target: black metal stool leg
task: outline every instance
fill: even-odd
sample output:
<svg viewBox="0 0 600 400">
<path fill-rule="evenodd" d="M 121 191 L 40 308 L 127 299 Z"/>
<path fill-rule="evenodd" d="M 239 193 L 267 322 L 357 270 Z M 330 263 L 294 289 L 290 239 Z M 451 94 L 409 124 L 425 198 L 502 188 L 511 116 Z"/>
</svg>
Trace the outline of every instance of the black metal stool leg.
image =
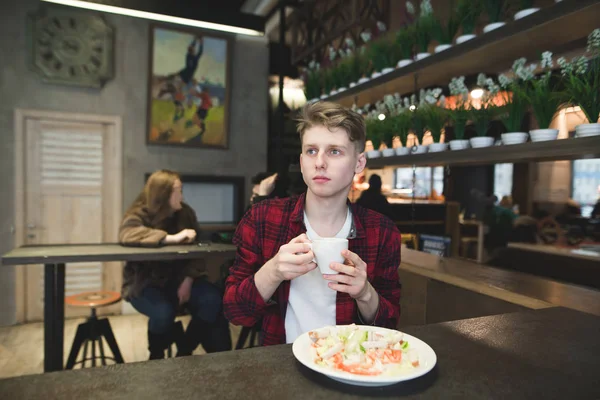
<svg viewBox="0 0 600 400">
<path fill-rule="evenodd" d="M 100 355 L 100 360 L 102 365 L 104 366 L 108 365 L 106 363 L 106 359 L 104 351 L 103 344 L 102 335 L 100 335 L 98 336 L 98 340 Z"/>
<path fill-rule="evenodd" d="M 88 358 L 87 356 L 88 354 L 88 350 L 89 342 L 90 342 L 89 338 L 86 338 L 84 346 L 84 350 L 83 357 L 81 363 L 81 367 L 84 368 L 85 368 L 85 363 Z"/>
<path fill-rule="evenodd" d="M 74 340 L 71 349 L 66 366 L 66 369 L 72 369 L 74 366 L 78 355 L 81 350 L 82 346 L 88 337 L 89 335 L 89 331 L 87 323 L 83 323 L 78 325 L 78 326 Z"/>
<path fill-rule="evenodd" d="M 124 361 L 113 333 L 110 323 L 108 319 L 103 319 L 98 321 L 100 328 L 100 330 L 113 354 L 116 363 L 124 363 Z"/>
<path fill-rule="evenodd" d="M 242 327 L 242 329 L 236 345 L 236 350 L 241 349 L 243 348 L 246 341 L 250 333 L 252 328 L 246 327 Z"/>
</svg>

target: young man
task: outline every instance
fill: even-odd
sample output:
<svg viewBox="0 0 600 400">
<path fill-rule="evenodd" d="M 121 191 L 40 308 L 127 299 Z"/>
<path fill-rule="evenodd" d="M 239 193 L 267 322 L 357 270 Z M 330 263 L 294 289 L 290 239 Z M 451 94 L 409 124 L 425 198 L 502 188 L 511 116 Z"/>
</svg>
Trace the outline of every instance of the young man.
<svg viewBox="0 0 600 400">
<path fill-rule="evenodd" d="M 360 115 L 339 105 L 326 102 L 319 102 L 305 106 L 297 125 L 302 144 L 301 171 L 308 188 L 306 193 L 298 197 L 262 201 L 251 208 L 240 222 L 233 241 L 238 247 L 236 258 L 226 282 L 224 309 L 226 317 L 235 325 L 252 326 L 262 320 L 263 345 L 290 343 L 304 332 L 324 326 L 356 323 L 395 328 L 399 317 L 400 286 L 397 272 L 400 262 L 400 234 L 391 220 L 380 214 L 350 203 L 347 197 L 355 174 L 361 172 L 365 166 L 365 123 Z M 341 254 L 346 260 L 345 264 L 332 263 L 331 268 L 340 273 L 335 275 L 323 275 L 313 262 L 313 254 L 308 243 L 318 237 L 340 237 L 349 239 L 349 249 Z"/>
</svg>

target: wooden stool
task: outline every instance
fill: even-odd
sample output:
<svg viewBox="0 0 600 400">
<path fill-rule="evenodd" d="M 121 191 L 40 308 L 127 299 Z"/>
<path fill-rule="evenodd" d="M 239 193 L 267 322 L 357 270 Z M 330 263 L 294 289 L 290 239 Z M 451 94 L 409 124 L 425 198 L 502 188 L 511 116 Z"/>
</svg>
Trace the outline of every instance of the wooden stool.
<svg viewBox="0 0 600 400">
<path fill-rule="evenodd" d="M 124 363 L 123 359 L 116 341 L 110 324 L 107 318 L 98 319 L 96 313 L 96 308 L 111 305 L 120 301 L 121 297 L 120 293 L 111 291 L 99 291 L 95 292 L 86 292 L 66 297 L 64 302 L 68 305 L 76 307 L 87 307 L 91 308 L 91 314 L 85 323 L 79 324 L 76 333 L 67 362 L 66 369 L 72 369 L 77 364 L 81 364 L 82 369 L 87 361 L 91 361 L 92 366 L 96 367 L 96 360 L 99 359 L 102 365 L 107 365 L 105 360 L 112 360 L 118 363 Z M 113 357 L 105 357 L 102 339 L 104 337 L 113 354 Z M 83 345 L 84 349 L 81 361 L 76 361 L 78 355 Z M 88 346 L 91 341 L 91 357 L 88 359 Z M 100 356 L 96 357 L 96 344 L 98 344 Z"/>
</svg>

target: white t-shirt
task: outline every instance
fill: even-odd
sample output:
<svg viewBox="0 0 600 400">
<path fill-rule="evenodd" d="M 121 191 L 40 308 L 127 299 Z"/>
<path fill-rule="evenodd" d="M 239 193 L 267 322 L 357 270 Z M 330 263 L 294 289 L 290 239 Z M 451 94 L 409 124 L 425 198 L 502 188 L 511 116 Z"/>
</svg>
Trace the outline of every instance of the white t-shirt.
<svg viewBox="0 0 600 400">
<path fill-rule="evenodd" d="M 291 280 L 289 296 L 285 320 L 286 342 L 291 343 L 299 336 L 304 333 L 322 327 L 336 324 L 336 296 L 337 292 L 328 286 L 329 281 L 323 278 L 318 267 L 306 274 Z M 349 207 L 346 220 L 342 228 L 334 237 L 340 238 L 348 238 L 352 225 L 352 214 Z M 320 238 L 312 228 L 305 213 L 304 222 L 307 229 L 306 234 L 310 240 Z"/>
</svg>

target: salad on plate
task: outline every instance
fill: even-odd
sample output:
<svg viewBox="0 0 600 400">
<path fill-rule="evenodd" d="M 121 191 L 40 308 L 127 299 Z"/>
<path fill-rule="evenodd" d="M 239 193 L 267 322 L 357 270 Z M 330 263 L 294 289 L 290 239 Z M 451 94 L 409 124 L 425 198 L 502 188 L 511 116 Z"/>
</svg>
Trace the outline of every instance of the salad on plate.
<svg viewBox="0 0 600 400">
<path fill-rule="evenodd" d="M 409 342 L 405 340 L 402 332 L 388 330 L 366 329 L 353 323 L 352 325 L 325 327 L 308 333 L 311 343 L 310 349 L 312 358 L 317 365 L 336 371 L 342 371 L 358 375 L 374 376 L 383 375 L 398 375 L 412 372 L 419 367 L 419 358 L 416 350 L 411 348 Z"/>
</svg>

